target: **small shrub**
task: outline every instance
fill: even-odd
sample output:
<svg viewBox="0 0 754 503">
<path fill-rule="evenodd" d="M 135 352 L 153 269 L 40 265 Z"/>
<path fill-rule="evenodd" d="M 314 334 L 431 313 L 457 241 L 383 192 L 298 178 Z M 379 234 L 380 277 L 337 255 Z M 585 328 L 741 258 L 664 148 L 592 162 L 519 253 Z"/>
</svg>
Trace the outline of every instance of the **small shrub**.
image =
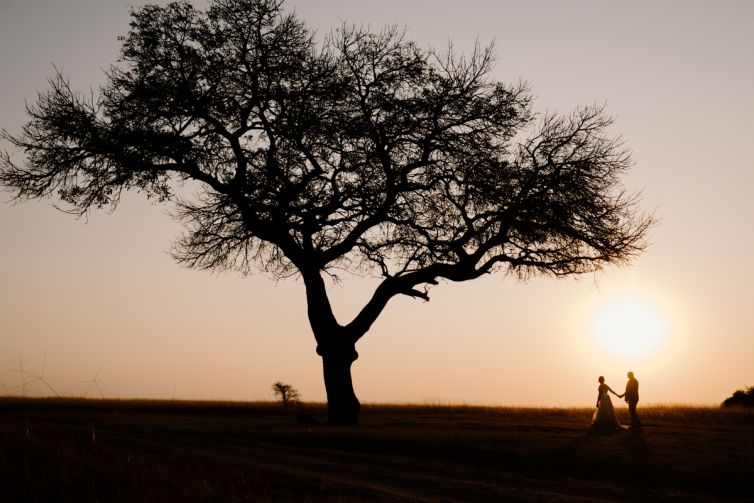
<svg viewBox="0 0 754 503">
<path fill-rule="evenodd" d="M 281 402 L 284 408 L 287 408 L 298 403 L 299 397 L 298 391 L 291 385 L 279 381 L 272 384 L 272 390 Z"/>
<path fill-rule="evenodd" d="M 734 392 L 732 396 L 725 400 L 722 404 L 723 407 L 754 407 L 754 386 L 750 386 L 742 390 L 738 390 Z"/>
</svg>

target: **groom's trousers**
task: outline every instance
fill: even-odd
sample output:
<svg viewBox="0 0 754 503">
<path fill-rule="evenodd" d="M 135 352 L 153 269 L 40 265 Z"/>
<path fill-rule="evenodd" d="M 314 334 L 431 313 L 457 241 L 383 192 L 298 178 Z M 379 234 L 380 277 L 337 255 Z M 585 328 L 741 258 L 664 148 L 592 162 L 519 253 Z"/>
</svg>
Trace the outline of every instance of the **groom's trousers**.
<svg viewBox="0 0 754 503">
<path fill-rule="evenodd" d="M 637 402 L 628 402 L 628 407 L 630 415 L 631 423 L 631 428 L 637 428 L 641 427 L 641 423 L 638 417 L 636 409 L 637 407 Z"/>
</svg>

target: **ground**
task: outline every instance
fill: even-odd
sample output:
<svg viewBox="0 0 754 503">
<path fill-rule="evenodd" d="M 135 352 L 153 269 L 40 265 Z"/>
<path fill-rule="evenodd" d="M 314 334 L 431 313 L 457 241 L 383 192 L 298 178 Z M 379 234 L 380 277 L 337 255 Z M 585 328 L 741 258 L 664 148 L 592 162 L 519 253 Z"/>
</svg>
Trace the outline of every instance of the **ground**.
<svg viewBox="0 0 754 503">
<path fill-rule="evenodd" d="M 4 398 L 0 400 L 0 501 L 563 501 L 738 501 L 754 499 L 754 412 L 712 408 L 640 407 L 644 427 L 641 432 L 596 433 L 588 428 L 592 409 L 553 409 L 364 405 L 360 427 L 332 427 L 325 425 L 325 408 L 320 404 L 304 405 L 301 415 L 271 403 L 205 403 Z"/>
</svg>

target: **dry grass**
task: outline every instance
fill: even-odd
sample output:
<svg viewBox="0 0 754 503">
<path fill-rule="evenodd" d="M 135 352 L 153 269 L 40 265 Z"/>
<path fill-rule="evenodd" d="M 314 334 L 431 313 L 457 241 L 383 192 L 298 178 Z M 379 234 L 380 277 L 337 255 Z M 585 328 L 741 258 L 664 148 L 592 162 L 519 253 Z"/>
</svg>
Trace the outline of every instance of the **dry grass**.
<svg viewBox="0 0 754 503">
<path fill-rule="evenodd" d="M 645 427 L 641 433 L 623 432 L 600 434 L 588 430 L 592 409 L 546 409 L 424 405 L 364 405 L 360 427 L 348 428 L 300 424 L 277 404 L 261 403 L 0 399 L 0 501 L 615 501 L 740 501 L 754 496 L 754 412 L 692 407 L 640 408 Z M 323 404 L 308 404 L 306 410 L 322 423 L 326 417 Z"/>
</svg>

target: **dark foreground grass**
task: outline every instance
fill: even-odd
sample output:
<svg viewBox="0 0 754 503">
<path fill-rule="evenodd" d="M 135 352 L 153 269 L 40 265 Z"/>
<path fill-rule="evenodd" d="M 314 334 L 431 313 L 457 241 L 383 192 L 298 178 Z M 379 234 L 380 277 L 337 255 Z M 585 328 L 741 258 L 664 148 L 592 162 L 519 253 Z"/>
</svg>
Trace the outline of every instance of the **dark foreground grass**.
<svg viewBox="0 0 754 503">
<path fill-rule="evenodd" d="M 321 424 L 326 417 L 323 405 L 307 405 L 306 409 L 320 424 L 303 424 L 276 404 L 256 404 L 25 399 L 0 399 L 0 501 L 424 501 L 754 501 L 754 412 L 674 407 L 640 408 L 645 426 L 641 434 L 624 431 L 604 435 L 588 430 L 592 409 L 546 409 L 420 406 L 364 406 L 360 427 L 331 427 Z"/>
</svg>

